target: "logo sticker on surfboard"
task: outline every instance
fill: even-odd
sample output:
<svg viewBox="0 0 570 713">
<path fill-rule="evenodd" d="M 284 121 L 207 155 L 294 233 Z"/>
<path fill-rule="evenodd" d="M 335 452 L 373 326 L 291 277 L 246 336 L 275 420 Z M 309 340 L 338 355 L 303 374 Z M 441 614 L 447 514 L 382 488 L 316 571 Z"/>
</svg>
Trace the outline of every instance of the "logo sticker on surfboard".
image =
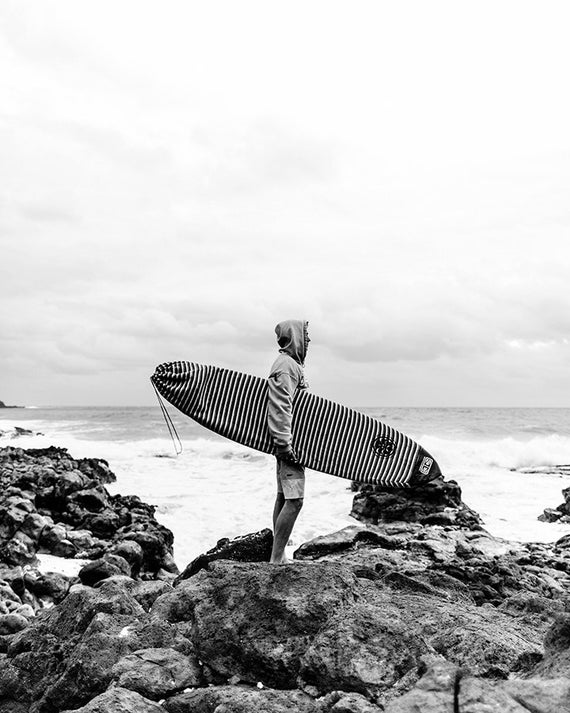
<svg viewBox="0 0 570 713">
<path fill-rule="evenodd" d="M 394 441 L 387 437 L 383 436 L 378 436 L 373 440 L 372 444 L 372 448 L 375 454 L 376 455 L 381 458 L 385 458 L 389 457 L 393 455 L 396 449 L 396 445 Z"/>
<path fill-rule="evenodd" d="M 433 464 L 433 459 L 429 457 L 424 457 L 421 464 L 419 468 L 419 471 L 424 475 L 429 475 L 431 468 Z"/>
</svg>

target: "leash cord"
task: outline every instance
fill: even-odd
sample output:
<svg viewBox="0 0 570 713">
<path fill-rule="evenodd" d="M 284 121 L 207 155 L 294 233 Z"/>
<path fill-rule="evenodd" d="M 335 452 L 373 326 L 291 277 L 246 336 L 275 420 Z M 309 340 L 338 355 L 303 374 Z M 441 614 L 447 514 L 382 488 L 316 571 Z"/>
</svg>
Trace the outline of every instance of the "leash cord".
<svg viewBox="0 0 570 713">
<path fill-rule="evenodd" d="M 169 413 L 154 382 L 151 382 L 157 396 L 158 402 L 160 407 L 171 438 L 174 446 L 175 450 L 177 456 L 181 454 L 183 450 L 182 444 L 180 438 Z"/>
</svg>

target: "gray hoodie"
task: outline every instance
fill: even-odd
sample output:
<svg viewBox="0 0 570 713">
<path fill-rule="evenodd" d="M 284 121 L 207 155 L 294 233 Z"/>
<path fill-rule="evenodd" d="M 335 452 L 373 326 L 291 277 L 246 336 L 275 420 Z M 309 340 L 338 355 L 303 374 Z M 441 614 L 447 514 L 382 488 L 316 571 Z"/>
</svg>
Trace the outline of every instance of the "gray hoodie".
<svg viewBox="0 0 570 713">
<path fill-rule="evenodd" d="M 292 446 L 292 403 L 296 390 L 306 388 L 306 384 L 304 378 L 303 367 L 307 349 L 308 339 L 307 328 L 309 322 L 301 320 L 286 320 L 278 324 L 275 329 L 279 346 L 279 355 L 271 367 L 268 382 L 268 401 L 267 424 L 275 446 L 278 451 Z"/>
</svg>

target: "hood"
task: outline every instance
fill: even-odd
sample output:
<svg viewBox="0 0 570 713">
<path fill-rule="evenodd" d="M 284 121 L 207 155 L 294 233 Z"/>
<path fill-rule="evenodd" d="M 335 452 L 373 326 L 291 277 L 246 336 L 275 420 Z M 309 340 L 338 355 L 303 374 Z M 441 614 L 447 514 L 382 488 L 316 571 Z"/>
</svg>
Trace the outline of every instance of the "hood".
<svg viewBox="0 0 570 713">
<path fill-rule="evenodd" d="M 281 322 L 275 327 L 275 331 L 280 349 L 279 352 L 287 354 L 300 364 L 303 365 L 305 359 L 307 348 L 307 332 L 308 322 L 303 320 L 286 320 Z"/>
</svg>

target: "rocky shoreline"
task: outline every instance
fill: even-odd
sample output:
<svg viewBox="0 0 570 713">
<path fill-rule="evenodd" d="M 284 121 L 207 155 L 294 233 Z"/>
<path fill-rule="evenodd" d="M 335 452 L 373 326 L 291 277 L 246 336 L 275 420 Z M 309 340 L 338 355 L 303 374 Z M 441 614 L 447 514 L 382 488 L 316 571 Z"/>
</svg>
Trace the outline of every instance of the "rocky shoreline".
<svg viewBox="0 0 570 713">
<path fill-rule="evenodd" d="M 173 534 L 156 521 L 153 507 L 134 496 L 110 495 L 104 486 L 115 478 L 103 459 L 73 459 L 65 450 L 5 448 L 0 450 L 0 713 L 57 713 L 74 710 L 99 713 L 232 713 L 300 711 L 304 713 L 428 713 L 549 712 L 570 710 L 570 535 L 550 544 L 508 542 L 489 535 L 477 514 L 462 502 L 458 483 L 439 480 L 413 491 L 365 487 L 355 492 L 352 514 L 356 524 L 301 545 L 288 565 L 268 565 L 272 534 L 267 530 L 220 542 L 179 573 L 172 557 Z M 36 559 L 44 553 L 78 561 L 77 576 L 41 572 Z"/>
</svg>

